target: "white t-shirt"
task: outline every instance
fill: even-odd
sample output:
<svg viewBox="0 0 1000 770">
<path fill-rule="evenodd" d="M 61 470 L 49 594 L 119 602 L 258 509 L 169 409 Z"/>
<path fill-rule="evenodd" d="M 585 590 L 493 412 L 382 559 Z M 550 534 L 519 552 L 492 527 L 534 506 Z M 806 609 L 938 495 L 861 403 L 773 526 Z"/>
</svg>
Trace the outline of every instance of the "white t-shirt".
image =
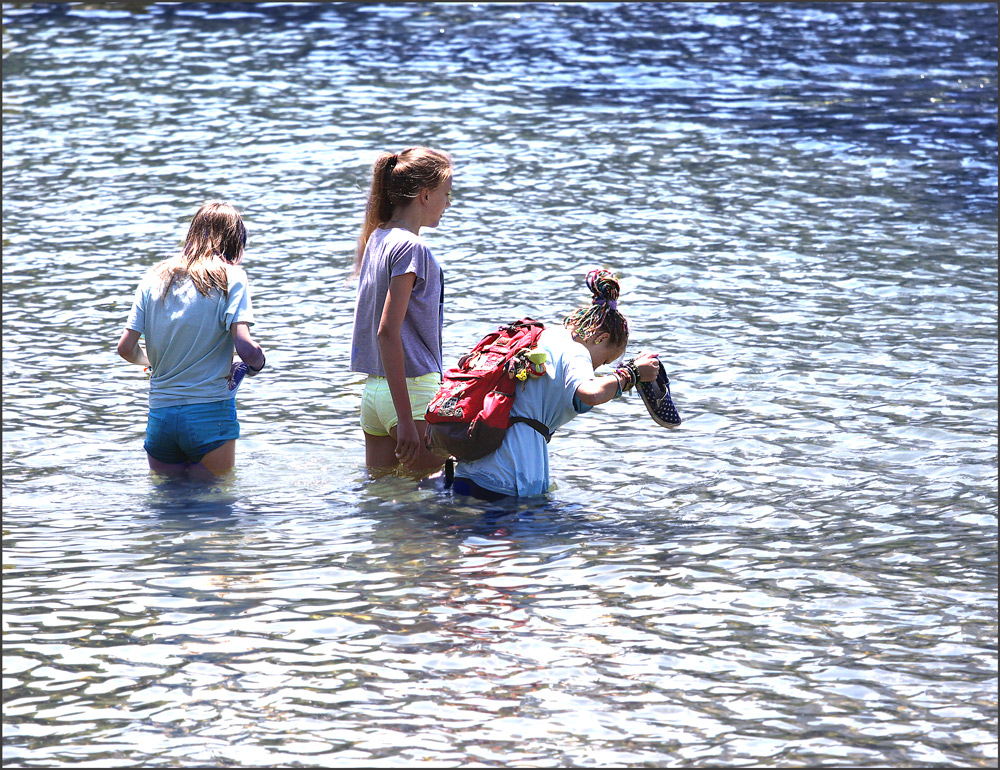
<svg viewBox="0 0 1000 770">
<path fill-rule="evenodd" d="M 230 371 L 235 348 L 231 333 L 231 325 L 237 322 L 254 323 L 248 280 L 245 271 L 239 266 L 227 265 L 228 297 L 215 288 L 207 295 L 200 294 L 189 278 L 175 281 L 168 295 L 161 298 L 163 281 L 152 268 L 144 276 L 136 290 L 133 304 L 126 326 L 144 335 L 147 356 L 151 365 L 149 408 L 154 409 L 171 406 L 219 401 L 235 397 L 235 391 L 229 391 L 227 377 Z"/>
<path fill-rule="evenodd" d="M 522 387 L 518 386 L 510 416 L 530 417 L 541 422 L 552 432 L 589 408 L 574 398 L 579 385 L 595 377 L 592 359 L 586 347 L 572 339 L 571 331 L 563 327 L 549 327 L 539 336 L 537 348 L 547 352 L 546 374 L 538 379 L 530 378 Z M 508 429 L 499 450 L 476 461 L 457 463 L 455 475 L 468 478 L 488 490 L 509 495 L 528 496 L 544 494 L 549 488 L 549 470 L 547 446 L 544 437 L 525 423 L 515 423 Z"/>
</svg>

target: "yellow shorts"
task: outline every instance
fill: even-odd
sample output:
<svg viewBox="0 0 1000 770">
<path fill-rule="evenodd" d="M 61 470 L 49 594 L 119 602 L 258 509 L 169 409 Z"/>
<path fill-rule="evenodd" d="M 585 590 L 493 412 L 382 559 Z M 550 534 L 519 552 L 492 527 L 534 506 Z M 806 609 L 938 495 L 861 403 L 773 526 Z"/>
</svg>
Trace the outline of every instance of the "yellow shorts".
<svg viewBox="0 0 1000 770">
<path fill-rule="evenodd" d="M 369 375 L 362 395 L 361 426 L 366 433 L 376 436 L 388 436 L 390 429 L 397 425 L 398 420 L 386 378 Z M 414 420 L 423 420 L 428 405 L 439 389 L 441 382 L 441 376 L 435 372 L 412 378 L 406 378 L 406 384 L 411 406 L 411 413 Z"/>
</svg>

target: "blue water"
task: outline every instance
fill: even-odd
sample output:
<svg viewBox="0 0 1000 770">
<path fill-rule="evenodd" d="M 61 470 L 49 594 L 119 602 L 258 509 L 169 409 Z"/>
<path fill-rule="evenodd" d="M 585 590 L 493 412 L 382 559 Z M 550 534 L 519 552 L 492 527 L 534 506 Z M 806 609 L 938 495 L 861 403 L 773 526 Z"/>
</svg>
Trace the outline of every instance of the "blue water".
<svg viewBox="0 0 1000 770">
<path fill-rule="evenodd" d="M 715 4 L 4 4 L 3 9 L 3 765 L 286 766 L 997 766 L 997 5 L 985 3 Z M 455 158 L 454 205 L 427 238 L 446 271 L 445 358 L 452 361 L 497 324 L 529 314 L 553 324 L 586 299 L 585 272 L 606 265 L 620 274 L 634 351 L 659 350 L 684 424 L 674 432 L 655 427 L 634 395 L 570 422 L 549 445 L 554 486 L 548 497 L 486 507 L 451 497 L 432 480 L 367 479 L 358 419 L 361 378 L 347 371 L 354 290 L 349 273 L 371 163 L 379 152 L 419 143 L 445 148 Z M 177 247 L 199 203 L 217 196 L 242 208 L 249 230 L 248 270 L 268 371 L 240 387 L 237 470 L 210 487 L 151 477 L 142 450 L 147 380 L 114 352 L 142 271 Z"/>
</svg>

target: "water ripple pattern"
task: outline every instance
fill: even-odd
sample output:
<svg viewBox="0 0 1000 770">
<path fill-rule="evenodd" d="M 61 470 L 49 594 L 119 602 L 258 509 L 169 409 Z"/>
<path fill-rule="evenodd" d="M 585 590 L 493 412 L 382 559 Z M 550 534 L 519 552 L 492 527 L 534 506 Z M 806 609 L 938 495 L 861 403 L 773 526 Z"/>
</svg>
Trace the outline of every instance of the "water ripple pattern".
<svg viewBox="0 0 1000 770">
<path fill-rule="evenodd" d="M 323 3 L 10 3 L 3 6 L 3 761 L 5 766 L 680 766 L 997 766 L 997 6 L 993 3 L 327 4 Z M 550 444 L 554 488 L 547 498 L 483 507 L 454 498 L 431 481 L 366 480 L 358 418 L 361 378 L 347 371 L 354 288 L 348 272 L 375 153 L 419 143 L 446 148 L 455 158 L 454 205 L 428 239 L 446 269 L 445 357 L 450 362 L 495 325 L 527 314 L 554 324 L 584 299 L 586 270 L 606 265 L 620 274 L 634 350 L 659 350 L 684 424 L 673 432 L 655 426 L 634 394 L 570 423 Z M 147 381 L 114 352 L 141 272 L 178 246 L 190 215 L 208 198 L 227 198 L 244 210 L 250 235 L 247 263 L 268 371 L 241 387 L 237 470 L 210 488 L 150 477 L 142 450 Z"/>
</svg>

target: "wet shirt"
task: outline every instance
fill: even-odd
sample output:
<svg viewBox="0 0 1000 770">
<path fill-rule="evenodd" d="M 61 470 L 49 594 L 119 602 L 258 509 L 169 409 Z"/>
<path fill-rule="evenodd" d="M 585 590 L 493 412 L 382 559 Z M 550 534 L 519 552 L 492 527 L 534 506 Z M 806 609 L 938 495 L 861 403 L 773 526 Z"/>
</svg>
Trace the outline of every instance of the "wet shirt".
<svg viewBox="0 0 1000 770">
<path fill-rule="evenodd" d="M 391 278 L 413 272 L 415 280 L 401 329 L 401 335 L 404 357 L 404 376 L 410 378 L 432 373 L 442 374 L 443 272 L 422 239 L 404 228 L 375 229 L 370 237 L 362 261 L 356 302 L 350 370 L 383 377 L 385 373 L 377 341 L 377 333 Z"/>
<path fill-rule="evenodd" d="M 594 377 L 593 361 L 587 349 L 573 339 L 570 331 L 563 327 L 551 327 L 543 330 L 536 347 L 547 352 L 546 375 L 526 381 L 522 390 L 519 385 L 510 415 L 536 419 L 553 431 L 590 408 L 580 403 L 576 396 L 577 387 Z M 550 483 L 547 445 L 543 436 L 527 424 L 515 423 L 508 429 L 499 450 L 476 461 L 457 463 L 455 475 L 468 478 L 486 489 L 508 495 L 531 496 L 546 493 Z"/>
<path fill-rule="evenodd" d="M 153 409 L 171 406 L 219 401 L 233 398 L 235 394 L 228 389 L 227 375 L 230 371 L 235 348 L 231 332 L 231 325 L 237 322 L 254 323 L 249 286 L 245 271 L 239 266 L 227 265 L 228 296 L 214 288 L 206 295 L 201 295 L 189 278 L 177 279 L 166 296 L 161 296 L 165 281 L 152 270 L 148 271 L 137 288 L 126 328 L 140 332 L 145 339 L 146 352 L 151 365 L 149 407 Z"/>
</svg>

